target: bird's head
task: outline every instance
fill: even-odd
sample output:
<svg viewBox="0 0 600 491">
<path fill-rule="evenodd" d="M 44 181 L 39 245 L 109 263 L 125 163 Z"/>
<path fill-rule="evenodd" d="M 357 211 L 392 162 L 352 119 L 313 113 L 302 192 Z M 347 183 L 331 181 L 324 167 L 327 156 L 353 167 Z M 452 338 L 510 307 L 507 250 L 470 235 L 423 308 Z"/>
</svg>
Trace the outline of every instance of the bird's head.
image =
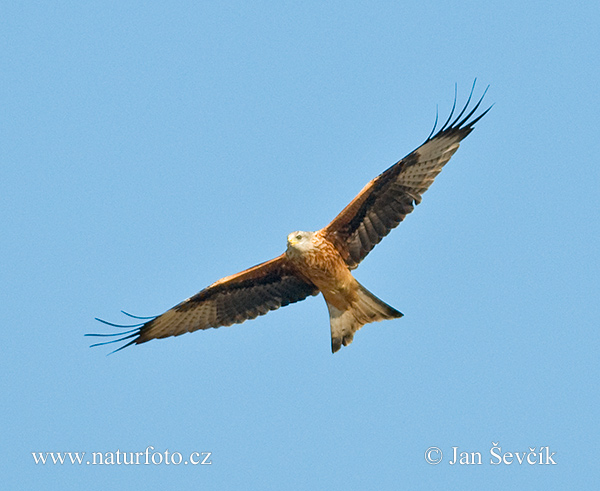
<svg viewBox="0 0 600 491">
<path fill-rule="evenodd" d="M 305 250 L 311 247 L 311 240 L 314 234 L 313 232 L 300 231 L 296 231 L 289 234 L 287 238 L 287 243 L 288 249 L 292 248 L 293 249 L 301 250 Z"/>
</svg>

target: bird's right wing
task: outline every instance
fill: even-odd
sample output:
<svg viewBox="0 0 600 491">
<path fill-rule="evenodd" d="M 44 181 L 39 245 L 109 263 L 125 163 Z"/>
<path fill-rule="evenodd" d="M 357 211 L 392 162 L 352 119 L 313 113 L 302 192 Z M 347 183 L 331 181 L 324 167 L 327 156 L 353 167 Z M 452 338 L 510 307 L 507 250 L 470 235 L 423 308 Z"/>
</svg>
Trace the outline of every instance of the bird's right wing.
<svg viewBox="0 0 600 491">
<path fill-rule="evenodd" d="M 221 279 L 190 298 L 180 303 L 164 313 L 144 323 L 127 326 L 123 326 L 96 319 L 101 322 L 116 327 L 128 327 L 133 329 L 124 333 L 108 334 L 87 334 L 91 336 L 123 336 L 118 339 L 104 343 L 98 343 L 93 346 L 133 339 L 119 349 L 134 344 L 139 344 L 153 339 L 179 335 L 188 332 L 240 323 L 292 303 L 300 301 L 311 295 L 316 295 L 319 291 L 313 283 L 300 275 L 290 263 L 283 253 L 278 257 L 236 274 Z"/>
</svg>

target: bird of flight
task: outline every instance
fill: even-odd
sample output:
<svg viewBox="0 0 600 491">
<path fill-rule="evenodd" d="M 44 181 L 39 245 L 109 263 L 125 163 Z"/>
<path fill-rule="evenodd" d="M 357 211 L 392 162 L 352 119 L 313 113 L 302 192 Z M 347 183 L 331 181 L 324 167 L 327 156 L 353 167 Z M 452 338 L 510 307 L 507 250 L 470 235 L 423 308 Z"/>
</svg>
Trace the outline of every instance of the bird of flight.
<svg viewBox="0 0 600 491">
<path fill-rule="evenodd" d="M 153 317 L 139 317 L 122 313 L 144 322 L 126 326 L 97 319 L 105 324 L 131 330 L 113 334 L 87 334 L 91 336 L 121 336 L 117 339 L 92 345 L 96 346 L 132 339 L 117 351 L 133 344 L 140 344 L 156 338 L 165 338 L 190 332 L 240 323 L 322 292 L 329 311 L 331 334 L 331 348 L 333 353 L 352 342 L 355 332 L 367 323 L 402 317 L 402 313 L 382 301 L 361 285 L 351 273 L 375 246 L 419 204 L 422 196 L 474 126 L 492 107 L 476 115 L 488 88 L 473 108 L 469 109 L 474 86 L 462 111 L 453 119 L 456 103 L 456 92 L 452 110 L 445 124 L 436 132 L 437 118 L 432 131 L 423 144 L 367 184 L 357 196 L 325 227 L 315 232 L 296 231 L 288 234 L 286 251 L 279 256 L 236 274 L 222 278 L 159 316 Z"/>
</svg>

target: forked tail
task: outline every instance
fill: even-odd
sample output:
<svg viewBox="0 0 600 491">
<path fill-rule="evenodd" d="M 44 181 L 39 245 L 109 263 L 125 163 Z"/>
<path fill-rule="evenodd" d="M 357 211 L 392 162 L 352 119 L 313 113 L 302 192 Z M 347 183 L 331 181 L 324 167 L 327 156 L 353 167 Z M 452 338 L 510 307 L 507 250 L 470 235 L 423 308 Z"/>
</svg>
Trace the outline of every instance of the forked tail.
<svg viewBox="0 0 600 491">
<path fill-rule="evenodd" d="M 331 328 L 332 348 L 333 353 L 337 352 L 341 347 L 349 345 L 353 341 L 354 333 L 364 325 L 372 322 L 402 317 L 403 314 L 381 300 L 374 295 L 358 283 L 358 300 L 354 302 L 350 308 L 346 310 L 340 310 L 332 305 L 328 304 Z"/>
</svg>

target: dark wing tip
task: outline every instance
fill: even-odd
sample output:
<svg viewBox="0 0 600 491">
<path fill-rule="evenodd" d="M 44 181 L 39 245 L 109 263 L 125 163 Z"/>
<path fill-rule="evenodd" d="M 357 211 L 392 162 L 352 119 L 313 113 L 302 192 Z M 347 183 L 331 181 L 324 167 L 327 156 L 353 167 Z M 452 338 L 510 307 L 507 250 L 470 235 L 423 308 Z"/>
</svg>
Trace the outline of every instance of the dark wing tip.
<svg viewBox="0 0 600 491">
<path fill-rule="evenodd" d="M 477 79 L 475 79 L 472 86 L 468 99 L 460 113 L 452 120 L 456 108 L 457 98 L 457 87 L 455 84 L 455 93 L 453 105 L 449 117 L 441 128 L 434 134 L 436 125 L 425 141 L 426 142 L 441 136 L 444 136 L 457 131 L 463 131 L 467 134 L 471 131 L 476 123 L 491 110 L 494 105 L 493 103 L 484 111 L 473 119 L 471 119 L 479 108 L 485 97 L 490 86 L 486 87 L 482 95 L 473 107 L 469 109 L 476 85 Z M 436 109 L 436 124 L 438 118 Z"/>
<path fill-rule="evenodd" d="M 146 322 L 126 325 L 109 322 L 99 318 L 94 319 L 106 325 L 122 329 L 128 329 L 128 331 L 112 333 L 92 333 L 86 334 L 83 336 L 100 337 L 113 337 L 122 336 L 117 339 L 92 344 L 90 347 L 96 347 L 124 341 L 133 338 L 133 339 L 124 345 L 109 353 L 111 354 L 121 350 L 135 343 L 139 343 L 138 339 L 140 338 L 142 329 L 150 322 L 158 316 L 144 317 L 135 316 L 126 312 L 122 311 L 121 312 L 129 317 L 137 319 L 146 320 Z"/>
</svg>

